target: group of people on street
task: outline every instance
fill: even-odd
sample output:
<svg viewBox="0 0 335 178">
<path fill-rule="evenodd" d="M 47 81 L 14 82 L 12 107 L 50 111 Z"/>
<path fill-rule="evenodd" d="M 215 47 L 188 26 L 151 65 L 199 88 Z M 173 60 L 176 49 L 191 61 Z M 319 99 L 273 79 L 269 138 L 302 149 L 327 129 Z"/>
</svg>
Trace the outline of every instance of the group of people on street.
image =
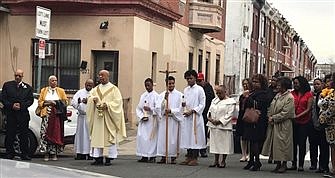
<svg viewBox="0 0 335 178">
<path fill-rule="evenodd" d="M 304 171 L 304 161 L 306 153 L 306 141 L 309 139 L 311 163 L 310 170 L 315 170 L 319 173 L 328 173 L 331 177 L 335 168 L 335 93 L 334 89 L 335 73 L 322 79 L 313 79 L 313 92 L 305 77 L 299 76 L 292 78 L 276 75 L 272 77 L 269 86 L 267 77 L 261 74 L 254 74 L 251 78 L 242 80 L 243 91 L 239 99 L 239 110 L 236 128 L 237 135 L 241 137 L 241 149 L 242 153 L 241 162 L 247 162 L 243 169 L 254 171 L 259 171 L 262 165 L 260 155 L 269 156 L 269 163 L 276 163 L 273 173 L 283 173 L 289 170 Z M 136 109 L 136 114 L 138 126 L 136 155 L 141 157 L 137 162 L 156 163 L 156 157 L 160 157 L 159 163 L 166 163 L 177 164 L 177 159 L 181 152 L 186 152 L 185 160 L 181 161 L 180 165 L 198 166 L 198 156 L 207 157 L 207 141 L 209 137 L 209 152 L 214 154 L 214 162 L 208 167 L 226 168 L 226 157 L 234 152 L 234 145 L 232 119 L 236 103 L 234 99 L 228 97 L 225 85 L 215 86 L 216 97 L 212 87 L 209 83 L 204 81 L 204 75 L 193 70 L 187 70 L 184 75 L 187 85 L 182 93 L 175 88 L 176 79 L 172 76 L 166 77 L 166 90 L 158 94 L 154 89 L 154 84 L 151 78 L 145 79 L 144 86 L 146 90 L 141 96 Z M 100 84 L 94 87 L 94 80 L 88 79 L 85 83 L 85 87 L 77 92 L 73 97 L 71 105 L 79 111 L 75 141 L 76 160 L 94 159 L 93 165 L 111 165 L 111 160 L 117 158 L 117 144 L 126 137 L 126 131 L 122 99 L 119 89 L 109 81 L 109 71 L 102 70 L 98 73 Z M 36 114 L 42 118 L 40 136 L 39 151 L 45 154 L 44 161 L 57 160 L 57 155 L 64 149 L 64 123 L 67 119 L 66 113 L 69 103 L 64 90 L 57 85 L 57 76 L 51 75 L 49 79 L 49 85 L 41 89 Z M 31 160 L 28 147 L 29 117 L 28 107 L 33 103 L 33 90 L 31 86 L 23 81 L 23 71 L 19 69 L 14 74 L 15 80 L 7 82 L 3 85 L 1 97 L 7 117 L 6 134 L 6 150 L 8 159 L 13 159 L 16 153 L 13 146 L 17 132 L 19 133 L 21 156 L 21 160 Z M 257 118 L 251 121 L 246 115 L 251 113 Z M 332 170 L 328 169 L 330 150 Z"/>
<path fill-rule="evenodd" d="M 248 162 L 244 169 L 255 171 L 259 170 L 262 165 L 259 160 L 259 154 L 269 156 L 268 164 L 273 162 L 277 165 L 272 172 L 277 173 L 283 173 L 289 170 L 293 170 L 304 171 L 304 163 L 306 152 L 306 141 L 309 140 L 311 164 L 309 170 L 316 170 L 317 173 L 329 173 L 328 176 L 332 176 L 335 169 L 335 154 L 334 139 L 335 130 L 333 127 L 335 113 L 334 102 L 334 87 L 335 73 L 326 76 L 324 80 L 317 78 L 313 81 L 314 90 L 312 91 L 307 79 L 301 76 L 298 76 L 291 79 L 287 77 L 276 75 L 272 77 L 270 84 L 268 88 L 266 78 L 260 74 L 255 74 L 249 79 L 244 79 L 242 83 L 244 90 L 239 100 L 240 109 L 236 129 L 237 133 L 241 138 L 241 145 L 242 155 L 241 162 L 248 160 Z M 259 111 L 259 119 L 253 123 L 248 122 L 244 119 L 247 108 L 253 108 Z M 329 147 L 332 154 L 332 170 L 329 169 Z M 318 148 L 320 148 L 320 154 L 318 157 Z M 292 165 L 288 168 L 288 162 Z M 249 159 L 248 157 L 247 150 L 249 150 Z"/>
<path fill-rule="evenodd" d="M 92 79 L 88 79 L 85 83 L 85 88 L 78 91 L 74 96 L 71 103 L 78 111 L 77 127 L 75 139 L 75 145 L 76 159 L 96 159 L 91 165 L 111 165 L 111 160 L 117 157 L 117 144 L 126 138 L 126 130 L 123 109 L 122 97 L 119 90 L 116 86 L 109 82 L 109 73 L 106 69 L 99 72 L 99 78 L 100 84 L 95 87 Z M 23 77 L 23 71 L 19 68 L 14 74 L 15 80 L 7 82 L 3 85 L 0 101 L 4 103 L 5 113 L 7 117 L 5 147 L 6 145 L 6 159 L 13 159 L 17 153 L 14 149 L 14 141 L 18 133 L 20 144 L 21 160 L 31 160 L 30 154 L 28 147 L 29 122 L 30 118 L 28 108 L 34 102 L 32 86 L 22 81 Z M 57 76 L 51 75 L 48 80 L 49 85 L 41 89 L 38 101 L 38 105 L 35 112 L 41 119 L 40 141 L 38 150 L 45 155 L 44 160 L 49 161 L 50 159 L 54 161 L 58 160 L 57 155 L 64 150 L 64 123 L 67 119 L 67 106 L 70 104 L 63 88 L 58 87 Z M 105 161 L 102 160 L 105 156 Z"/>
<path fill-rule="evenodd" d="M 216 88 L 217 97 L 214 96 L 214 92 L 212 86 L 208 83 L 204 81 L 204 77 L 202 73 L 198 73 L 194 70 L 189 70 L 184 73 L 184 77 L 187 83 L 187 86 L 182 93 L 175 89 L 175 78 L 170 75 L 167 79 L 167 90 L 159 94 L 153 89 L 153 80 L 148 78 L 143 82 L 146 90 L 141 96 L 139 103 L 136 109 L 136 113 L 138 121 L 137 144 L 137 148 L 136 155 L 142 157 L 137 161 L 154 163 L 157 156 L 162 158 L 156 163 L 167 163 L 176 164 L 176 159 L 181 151 L 186 152 L 185 160 L 179 163 L 182 165 L 194 166 L 198 165 L 198 156 L 207 157 L 207 130 L 206 125 L 209 129 L 210 137 L 210 153 L 216 154 L 214 162 L 210 167 L 226 168 L 226 156 L 233 153 L 233 136 L 231 119 L 235 108 L 235 100 L 227 97 L 225 86 L 221 85 Z M 221 161 L 219 161 L 220 154 L 222 157 Z"/>
</svg>

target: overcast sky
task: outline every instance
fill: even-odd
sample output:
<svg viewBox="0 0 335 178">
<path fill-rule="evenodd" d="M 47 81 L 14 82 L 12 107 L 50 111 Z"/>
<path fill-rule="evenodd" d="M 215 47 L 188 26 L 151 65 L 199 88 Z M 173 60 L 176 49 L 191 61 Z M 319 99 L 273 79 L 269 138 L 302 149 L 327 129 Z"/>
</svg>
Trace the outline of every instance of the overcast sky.
<svg viewBox="0 0 335 178">
<path fill-rule="evenodd" d="M 286 18 L 288 22 L 296 31 L 299 35 L 305 42 L 308 47 L 312 52 L 318 61 L 318 63 L 335 63 L 335 0 L 266 0 L 274 7 Z"/>
</svg>

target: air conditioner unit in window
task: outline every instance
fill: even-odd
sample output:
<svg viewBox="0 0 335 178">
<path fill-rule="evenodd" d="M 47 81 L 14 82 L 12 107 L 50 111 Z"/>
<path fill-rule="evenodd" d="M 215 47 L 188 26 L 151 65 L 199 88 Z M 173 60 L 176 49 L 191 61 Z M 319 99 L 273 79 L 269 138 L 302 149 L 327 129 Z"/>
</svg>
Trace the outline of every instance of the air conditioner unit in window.
<svg viewBox="0 0 335 178">
<path fill-rule="evenodd" d="M 45 56 L 52 56 L 54 53 L 54 47 L 53 45 L 55 44 L 51 43 L 46 43 L 45 50 Z M 36 43 L 34 43 L 34 55 L 37 56 L 38 56 L 39 52 L 39 46 L 38 42 Z"/>
</svg>

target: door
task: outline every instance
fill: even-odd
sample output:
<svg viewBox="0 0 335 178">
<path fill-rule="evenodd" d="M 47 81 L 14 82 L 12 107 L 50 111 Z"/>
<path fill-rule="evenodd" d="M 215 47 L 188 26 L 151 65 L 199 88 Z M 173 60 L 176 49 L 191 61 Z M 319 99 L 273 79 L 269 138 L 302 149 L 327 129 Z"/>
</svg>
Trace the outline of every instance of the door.
<svg viewBox="0 0 335 178">
<path fill-rule="evenodd" d="M 109 80 L 110 78 L 110 82 L 117 86 L 118 84 L 118 68 L 119 52 L 117 51 L 93 51 L 93 54 L 95 58 L 94 65 L 95 66 L 94 69 L 96 76 L 94 76 L 95 78 L 95 83 L 99 82 L 98 77 L 98 72 L 103 69 L 109 71 L 110 75 Z"/>
</svg>

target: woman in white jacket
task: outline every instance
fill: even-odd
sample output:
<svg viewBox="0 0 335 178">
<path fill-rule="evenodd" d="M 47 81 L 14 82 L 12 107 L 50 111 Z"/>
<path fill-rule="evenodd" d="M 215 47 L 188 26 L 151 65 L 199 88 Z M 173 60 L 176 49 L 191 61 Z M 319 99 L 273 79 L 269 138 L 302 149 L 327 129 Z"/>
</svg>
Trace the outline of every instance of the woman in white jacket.
<svg viewBox="0 0 335 178">
<path fill-rule="evenodd" d="M 213 99 L 208 113 L 208 121 L 207 126 L 209 127 L 210 135 L 210 153 L 215 153 L 215 159 L 213 164 L 208 167 L 212 167 L 225 168 L 226 166 L 226 158 L 228 154 L 233 154 L 234 149 L 233 142 L 233 130 L 231 121 L 234 109 L 235 100 L 231 98 L 228 98 L 226 94 L 226 90 L 225 86 L 221 85 L 216 88 L 216 93 L 217 97 Z M 219 164 L 219 158 L 222 154 L 222 159 Z"/>
</svg>

